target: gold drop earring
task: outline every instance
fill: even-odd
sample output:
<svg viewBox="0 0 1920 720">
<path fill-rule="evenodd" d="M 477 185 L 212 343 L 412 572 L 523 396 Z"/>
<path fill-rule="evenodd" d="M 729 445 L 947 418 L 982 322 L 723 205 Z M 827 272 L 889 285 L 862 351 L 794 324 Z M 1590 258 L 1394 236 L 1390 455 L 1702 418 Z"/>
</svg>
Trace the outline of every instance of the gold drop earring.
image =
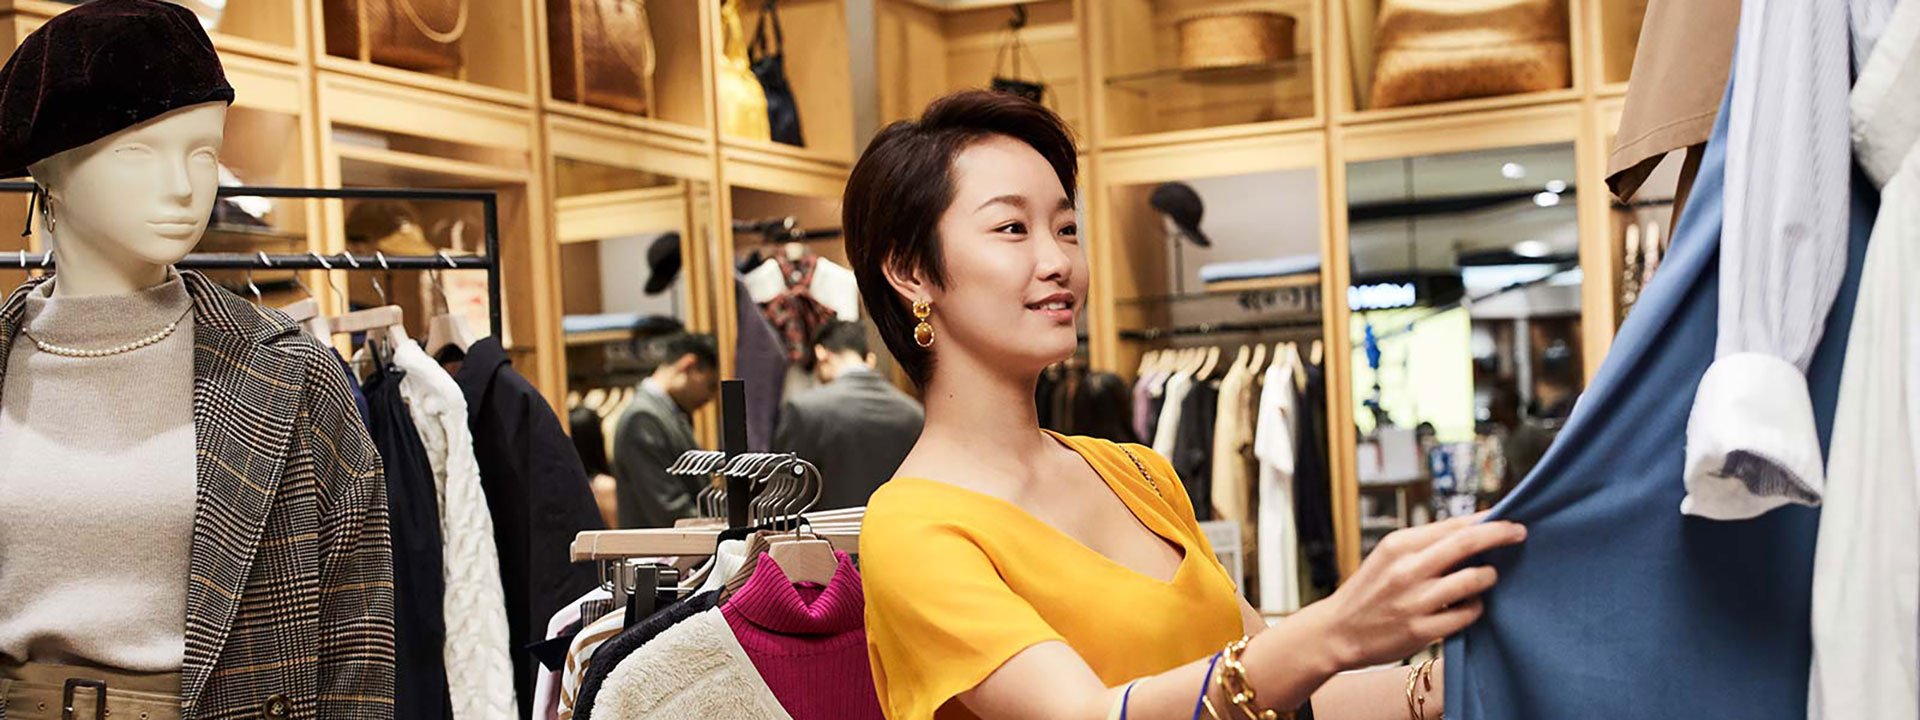
<svg viewBox="0 0 1920 720">
<path fill-rule="evenodd" d="M 926 300 L 915 301 L 912 307 L 913 316 L 919 321 L 914 330 L 914 337 L 918 347 L 930 348 L 935 339 L 935 332 L 933 326 L 927 321 L 931 314 L 931 302 Z"/>
</svg>

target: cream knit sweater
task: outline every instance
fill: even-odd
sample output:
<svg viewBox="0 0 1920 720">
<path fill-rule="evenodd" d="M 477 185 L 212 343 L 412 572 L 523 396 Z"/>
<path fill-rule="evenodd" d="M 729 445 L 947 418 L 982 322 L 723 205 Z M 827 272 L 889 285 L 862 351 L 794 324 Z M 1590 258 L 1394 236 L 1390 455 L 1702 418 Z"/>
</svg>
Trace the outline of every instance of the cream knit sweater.
<svg viewBox="0 0 1920 720">
<path fill-rule="evenodd" d="M 193 425 L 194 327 L 189 315 L 166 340 L 128 353 L 100 358 L 73 358 L 40 352 L 27 337 L 15 337 L 0 398 L 0 662 L 35 661 L 96 665 L 137 672 L 178 672 L 184 659 L 186 585 L 196 494 L 195 430 Z M 160 286 L 130 295 L 53 298 L 49 282 L 26 299 L 26 331 L 43 342 L 81 349 L 108 348 L 149 336 L 187 313 L 192 301 L 177 274 Z"/>
</svg>

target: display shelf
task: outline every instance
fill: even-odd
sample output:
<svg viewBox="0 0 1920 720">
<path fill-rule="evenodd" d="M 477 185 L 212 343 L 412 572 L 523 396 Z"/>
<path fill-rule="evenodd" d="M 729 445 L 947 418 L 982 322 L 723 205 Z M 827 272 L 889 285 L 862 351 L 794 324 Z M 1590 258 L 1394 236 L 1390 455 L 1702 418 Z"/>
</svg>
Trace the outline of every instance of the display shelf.
<svg viewBox="0 0 1920 720">
<path fill-rule="evenodd" d="M 316 107 L 322 187 L 390 186 L 444 189 L 480 189 L 496 191 L 505 334 L 501 342 L 526 360 L 519 369 L 552 400 L 564 386 L 558 348 L 562 344 L 556 298 L 550 296 L 552 263 L 546 181 L 535 158 L 540 148 L 540 125 L 533 111 L 476 100 L 463 93 L 425 91 L 416 84 L 386 82 L 322 69 L 317 73 Z M 429 244 L 456 252 L 477 251 L 482 217 L 473 203 L 408 203 Z M 410 332 L 424 332 L 428 311 L 422 290 L 431 280 L 422 273 L 404 273 L 384 279 L 390 300 L 406 308 Z M 325 232 L 322 251 L 337 252 L 348 248 L 348 222 L 362 202 L 322 202 Z M 349 276 L 351 301 L 358 304 L 378 302 L 369 279 Z"/>
<path fill-rule="evenodd" d="M 880 0 L 875 5 L 878 88 L 882 122 L 915 118 L 935 98 L 964 89 L 989 87 L 997 74 L 1045 86 L 1042 102 L 1062 116 L 1081 138 L 1090 138 L 1080 24 L 1074 0 L 1019 3 L 995 2 L 945 3 L 904 0 Z M 1024 20 L 1017 33 L 1009 31 L 1016 18 Z M 1022 52 L 1008 41 L 1017 38 Z"/>
<path fill-rule="evenodd" d="M 851 162 L 860 140 L 855 138 L 854 117 L 854 98 L 846 0 L 778 0 L 777 11 L 784 37 L 784 69 L 795 99 L 806 153 L 825 160 Z M 723 0 L 736 5 L 744 33 L 740 41 L 750 43 L 765 6 L 764 0 Z M 731 135 L 722 127 L 722 139 L 728 143 L 750 148 L 773 144 Z M 714 48 L 724 47 L 725 22 L 714 23 Z"/>
<path fill-rule="evenodd" d="M 801 196 L 838 198 L 850 173 L 850 164 L 844 161 L 826 159 L 814 154 L 775 144 L 739 145 L 729 143 L 721 148 L 721 172 L 729 184 L 790 193 Z"/>
<path fill-rule="evenodd" d="M 1432 118 L 1444 119 L 1464 115 L 1506 110 L 1523 110 L 1536 107 L 1575 104 L 1581 100 L 1580 92 L 1572 88 L 1520 94 L 1477 98 L 1392 108 L 1360 111 L 1343 116 L 1340 120 L 1341 124 L 1351 126 Z"/>
<path fill-rule="evenodd" d="M 392 12 L 383 23 L 360 24 L 359 3 L 377 0 L 308 0 L 316 31 L 316 63 L 320 68 L 422 89 L 521 106 L 532 106 L 536 87 L 535 26 L 534 0 L 391 0 L 414 3 L 412 12 Z M 457 36 L 457 47 L 449 49 L 427 33 Z"/>
<path fill-rule="evenodd" d="M 1327 228 L 1323 220 L 1320 166 L 1327 156 L 1323 132 L 1304 132 L 1102 152 L 1099 161 L 1099 191 L 1090 197 L 1102 231 L 1088 249 L 1094 280 L 1088 304 L 1089 344 L 1095 366 L 1134 369 L 1142 353 L 1171 340 L 1148 333 L 1122 333 L 1126 330 L 1213 325 L 1238 326 L 1254 320 L 1269 321 L 1280 308 L 1241 308 L 1234 300 L 1240 292 L 1300 287 L 1297 280 L 1229 284 L 1225 290 L 1200 280 L 1197 269 L 1206 263 L 1249 260 L 1320 252 Z M 1192 187 L 1203 203 L 1202 230 L 1211 237 L 1214 246 L 1203 249 L 1169 231 L 1166 219 L 1149 201 L 1154 189 L 1167 182 L 1180 182 Z M 1257 331 L 1230 339 L 1236 342 L 1262 337 Z M 1154 338 L 1143 341 L 1124 341 L 1126 335 Z M 1168 298 L 1194 298 L 1190 301 L 1170 302 Z"/>
<path fill-rule="evenodd" d="M 1364 122 L 1373 117 L 1390 118 L 1405 117 L 1399 112 L 1432 107 L 1437 113 L 1472 112 L 1489 108 L 1470 103 L 1507 98 L 1520 98 L 1520 103 L 1553 102 L 1555 93 L 1564 91 L 1575 97 L 1583 93 L 1591 74 L 1588 54 L 1593 43 L 1587 38 L 1588 13 L 1576 9 L 1601 0 L 1547 0 L 1555 17 L 1564 19 L 1568 47 L 1565 70 L 1568 80 L 1563 87 L 1506 95 L 1484 95 L 1382 108 L 1372 108 L 1370 95 L 1378 65 L 1376 38 L 1378 15 L 1382 0 L 1331 0 L 1333 4 L 1332 52 L 1337 70 L 1330 82 L 1334 89 L 1334 112 L 1340 122 Z M 1456 64 L 1471 61 L 1465 56 L 1450 60 Z"/>
<path fill-rule="evenodd" d="M 624 33 L 640 29 L 648 31 L 646 44 L 633 48 L 634 55 L 613 58 L 619 62 L 646 65 L 650 53 L 652 74 L 644 76 L 643 110 L 634 113 L 589 99 L 583 92 L 585 62 L 579 59 L 585 30 L 580 25 L 597 21 L 590 17 L 576 19 L 571 27 L 555 16 L 557 6 L 592 6 L 577 0 L 539 0 L 542 32 L 538 33 L 540 65 L 547 79 L 545 101 L 547 109 L 601 122 L 620 123 L 632 120 L 644 121 L 636 127 L 700 135 L 710 134 L 712 103 L 709 92 L 712 48 L 708 4 L 718 0 L 662 0 L 622 4 L 627 12 L 637 7 L 645 18 L 644 28 L 617 18 L 614 30 Z"/>
<path fill-rule="evenodd" d="M 1323 116 L 1322 85 L 1315 58 L 1322 44 L 1321 0 L 1118 0 L 1091 4 L 1093 12 L 1089 25 L 1096 47 L 1090 54 L 1099 82 L 1094 91 L 1099 143 L 1103 146 L 1145 136 L 1238 126 L 1263 126 L 1288 121 L 1315 122 Z M 1291 36 L 1275 35 L 1261 53 L 1249 52 L 1243 35 L 1229 41 L 1226 35 L 1189 28 L 1183 35 L 1183 23 L 1211 15 L 1244 11 L 1277 13 L 1291 19 Z M 1265 32 L 1282 33 L 1288 26 L 1280 20 Z M 1246 52 L 1245 57 L 1229 58 L 1229 52 Z"/>
<path fill-rule="evenodd" d="M 305 40 L 308 34 L 298 0 L 247 0 L 227 2 L 219 14 L 219 21 L 208 34 L 222 56 L 243 55 L 289 63 L 300 63 L 306 54 Z M 0 0 L 0 13 L 10 12 L 18 15 L 17 38 L 22 38 L 52 17 L 72 8 L 71 4 L 49 0 Z"/>
</svg>

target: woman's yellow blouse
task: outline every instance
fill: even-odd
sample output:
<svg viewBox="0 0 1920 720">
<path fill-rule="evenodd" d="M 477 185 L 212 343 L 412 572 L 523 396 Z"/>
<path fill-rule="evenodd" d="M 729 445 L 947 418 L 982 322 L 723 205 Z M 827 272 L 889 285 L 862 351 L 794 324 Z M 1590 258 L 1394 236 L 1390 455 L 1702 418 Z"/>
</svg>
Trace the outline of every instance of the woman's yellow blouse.
<svg viewBox="0 0 1920 720">
<path fill-rule="evenodd" d="M 1054 436 L 1083 456 L 1147 528 L 1181 547 L 1185 556 L 1171 582 L 1162 582 L 1122 566 L 1004 500 L 929 479 L 895 478 L 875 493 L 867 509 L 861 539 L 868 651 L 881 706 L 890 720 L 973 718 L 953 697 L 972 688 L 1021 650 L 1046 641 L 1064 641 L 1111 687 L 1207 657 L 1244 633 L 1236 588 L 1197 525 L 1190 500 L 1168 462 L 1146 447 L 1126 445 L 1152 475 L 1157 493 L 1119 445 L 1100 439 Z"/>
</svg>

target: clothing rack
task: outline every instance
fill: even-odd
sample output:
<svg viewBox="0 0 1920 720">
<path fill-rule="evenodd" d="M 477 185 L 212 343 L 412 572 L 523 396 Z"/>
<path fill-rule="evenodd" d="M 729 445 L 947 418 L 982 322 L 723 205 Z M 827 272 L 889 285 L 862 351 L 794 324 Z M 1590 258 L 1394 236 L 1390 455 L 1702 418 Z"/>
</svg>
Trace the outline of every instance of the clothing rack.
<svg viewBox="0 0 1920 720">
<path fill-rule="evenodd" d="M 723 531 L 743 531 L 749 529 L 751 504 L 757 489 L 752 476 L 741 474 L 727 474 L 726 526 L 585 531 L 578 534 L 571 546 L 570 556 L 574 562 L 623 560 L 628 558 L 703 555 L 713 554 Z M 746 408 L 744 380 L 731 379 L 722 381 L 720 391 L 721 451 L 694 451 L 682 457 L 675 465 L 686 466 L 700 474 L 712 474 L 738 457 L 746 455 Z M 816 532 L 838 548 L 851 552 L 857 550 L 858 532 Z M 835 517 L 835 511 L 807 515 L 811 519 L 827 520 Z"/>
<path fill-rule="evenodd" d="M 1124 330 L 1119 333 L 1124 340 L 1149 341 L 1180 337 L 1198 337 L 1237 334 L 1256 334 L 1292 330 L 1321 329 L 1321 322 L 1318 318 L 1308 319 L 1238 322 L 1203 323 L 1165 328 L 1149 328 Z"/>
<path fill-rule="evenodd" d="M 500 256 L 497 194 L 490 190 L 436 190 L 401 188 L 361 188 L 337 189 L 255 186 L 222 186 L 217 189 L 217 197 L 254 197 L 299 199 L 452 201 L 478 203 L 483 207 L 485 256 L 440 254 L 429 256 L 389 256 L 382 253 L 291 254 L 191 253 L 175 267 L 198 270 L 327 270 L 360 271 L 487 270 L 488 276 L 489 317 L 492 337 L 502 337 Z M 56 254 L 19 251 L 16 255 L 19 270 L 56 269 Z M 39 186 L 34 182 L 0 181 L 0 192 L 33 193 Z M 12 256 L 0 255 L 0 269 L 5 267 Z"/>
<path fill-rule="evenodd" d="M 840 239 L 845 235 L 841 228 L 829 228 L 809 229 L 801 228 L 796 217 L 785 216 L 753 221 L 737 220 L 733 222 L 733 230 L 735 234 L 754 234 L 761 235 L 764 243 L 775 244 L 790 242 L 803 242 Z"/>
</svg>

